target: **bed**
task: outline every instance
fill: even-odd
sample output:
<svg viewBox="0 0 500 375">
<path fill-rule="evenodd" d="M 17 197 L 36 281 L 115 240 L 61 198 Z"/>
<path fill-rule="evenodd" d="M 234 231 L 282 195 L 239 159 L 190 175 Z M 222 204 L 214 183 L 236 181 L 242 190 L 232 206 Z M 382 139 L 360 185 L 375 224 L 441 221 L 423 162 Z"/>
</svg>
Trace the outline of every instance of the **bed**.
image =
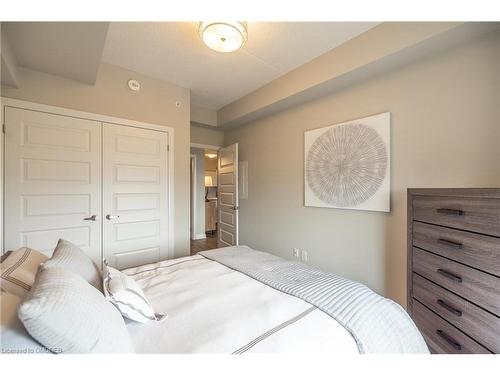
<svg viewBox="0 0 500 375">
<path fill-rule="evenodd" d="M 83 250 L 68 241 L 60 239 L 50 259 L 34 249 L 24 248 L 16 250 L 1 262 L 2 307 L 0 337 L 2 352 L 11 353 L 173 353 L 324 353 L 333 354 L 378 353 L 428 353 L 427 347 L 419 331 L 404 309 L 398 304 L 375 293 L 364 285 L 298 262 L 286 260 L 245 246 L 229 247 L 201 252 L 197 255 L 154 263 L 119 271 L 105 264 L 102 272 Z"/>
<path fill-rule="evenodd" d="M 149 324 L 143 324 L 127 321 L 127 328 L 137 353 L 324 353 L 346 354 L 378 352 L 428 353 L 424 340 L 407 314 L 399 305 L 374 293 L 363 285 L 325 273 L 297 262 L 292 262 L 245 247 L 235 247 L 208 251 L 192 256 L 127 269 L 122 271 L 137 281 L 157 312 L 168 314 L 167 319 Z M 328 300 L 316 298 L 322 285 L 326 285 L 331 278 L 341 287 L 337 291 L 338 297 Z M 358 303 L 351 297 L 346 285 L 351 287 L 360 297 Z M 283 284 L 283 274 L 291 284 Z M 305 289 L 298 284 L 307 280 Z M 316 288 L 314 283 L 323 280 Z M 323 295 L 330 295 L 327 289 Z"/>
</svg>

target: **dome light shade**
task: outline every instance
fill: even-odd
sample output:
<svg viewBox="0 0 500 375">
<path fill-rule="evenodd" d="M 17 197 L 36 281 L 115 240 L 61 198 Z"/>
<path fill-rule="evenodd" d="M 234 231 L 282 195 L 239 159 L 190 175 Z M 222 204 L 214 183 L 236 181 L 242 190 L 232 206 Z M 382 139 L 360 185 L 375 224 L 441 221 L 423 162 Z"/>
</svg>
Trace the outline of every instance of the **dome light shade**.
<svg viewBox="0 0 500 375">
<path fill-rule="evenodd" d="M 201 22 L 199 29 L 200 37 L 207 46 L 212 49 L 219 52 L 232 52 L 237 50 L 243 46 L 247 39 L 247 27 L 245 22 L 222 22 L 216 21 L 214 22 Z"/>
</svg>

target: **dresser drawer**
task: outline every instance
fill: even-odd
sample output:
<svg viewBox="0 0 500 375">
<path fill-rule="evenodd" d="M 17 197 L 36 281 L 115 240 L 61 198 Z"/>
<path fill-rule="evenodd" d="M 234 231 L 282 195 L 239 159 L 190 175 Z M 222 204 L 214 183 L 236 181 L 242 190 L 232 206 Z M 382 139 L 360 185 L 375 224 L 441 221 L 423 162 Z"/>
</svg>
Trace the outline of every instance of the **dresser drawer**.
<svg viewBox="0 0 500 375">
<path fill-rule="evenodd" d="M 493 315 L 458 296 L 414 273 L 413 276 L 413 297 L 435 312 L 447 321 L 495 353 L 500 353 L 500 318 Z"/>
<path fill-rule="evenodd" d="M 413 267 L 413 271 L 430 280 L 484 308 L 497 315 L 500 315 L 500 278 L 488 274 L 420 249 L 414 247 L 412 259 Z"/>
<path fill-rule="evenodd" d="M 413 245 L 443 256 L 485 271 L 500 276 L 500 238 L 498 238 L 441 227 L 436 225 L 417 222 L 413 222 Z"/>
<path fill-rule="evenodd" d="M 414 220 L 446 226 L 491 235 L 500 236 L 500 199 L 478 198 L 444 197 L 440 196 L 415 196 L 413 199 L 413 210 Z"/>
<path fill-rule="evenodd" d="M 413 304 L 412 316 L 414 320 L 432 351 L 439 353 L 464 354 L 476 353 L 477 354 L 487 354 L 491 352 L 479 344 L 420 303 L 414 299 Z"/>
</svg>

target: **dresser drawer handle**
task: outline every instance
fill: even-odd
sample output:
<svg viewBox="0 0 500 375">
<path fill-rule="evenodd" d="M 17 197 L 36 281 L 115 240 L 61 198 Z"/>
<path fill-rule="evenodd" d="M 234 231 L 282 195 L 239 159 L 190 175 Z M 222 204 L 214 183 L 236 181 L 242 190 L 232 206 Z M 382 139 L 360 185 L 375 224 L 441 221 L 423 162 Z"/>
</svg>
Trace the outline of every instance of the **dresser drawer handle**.
<svg viewBox="0 0 500 375">
<path fill-rule="evenodd" d="M 438 304 L 455 315 L 458 316 L 462 316 L 462 312 L 459 310 L 451 306 L 441 299 L 438 299 L 437 302 Z"/>
<path fill-rule="evenodd" d="M 463 282 L 461 277 L 443 269 L 438 269 L 437 272 L 442 275 L 450 279 L 459 283 Z"/>
<path fill-rule="evenodd" d="M 463 246 L 463 244 L 459 242 L 457 242 L 450 240 L 441 238 L 437 240 L 437 242 L 443 245 L 455 248 L 456 249 L 461 249 Z"/>
<path fill-rule="evenodd" d="M 438 208 L 437 211 L 437 213 L 441 214 L 457 216 L 462 216 L 464 215 L 464 211 L 459 209 L 439 208 Z"/>
<path fill-rule="evenodd" d="M 443 331 L 439 329 L 435 331 L 437 332 L 436 333 L 457 350 L 461 350 L 461 344 L 460 344 L 457 342 L 451 337 Z"/>
</svg>

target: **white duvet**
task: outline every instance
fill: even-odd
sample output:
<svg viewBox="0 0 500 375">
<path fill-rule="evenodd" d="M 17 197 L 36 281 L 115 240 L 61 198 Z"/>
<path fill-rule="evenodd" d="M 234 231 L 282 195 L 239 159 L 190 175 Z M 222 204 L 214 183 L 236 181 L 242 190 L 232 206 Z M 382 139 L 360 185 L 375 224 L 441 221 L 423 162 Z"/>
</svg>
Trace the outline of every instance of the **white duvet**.
<svg viewBox="0 0 500 375">
<path fill-rule="evenodd" d="M 128 269 L 123 272 L 133 277 L 140 285 L 152 304 L 156 312 L 169 315 L 165 321 L 142 324 L 129 321 L 127 325 L 137 353 L 272 353 L 283 352 L 353 354 L 358 353 L 357 345 L 350 333 L 328 315 L 298 298 L 282 293 L 247 276 L 201 256 L 196 255 Z"/>
</svg>

